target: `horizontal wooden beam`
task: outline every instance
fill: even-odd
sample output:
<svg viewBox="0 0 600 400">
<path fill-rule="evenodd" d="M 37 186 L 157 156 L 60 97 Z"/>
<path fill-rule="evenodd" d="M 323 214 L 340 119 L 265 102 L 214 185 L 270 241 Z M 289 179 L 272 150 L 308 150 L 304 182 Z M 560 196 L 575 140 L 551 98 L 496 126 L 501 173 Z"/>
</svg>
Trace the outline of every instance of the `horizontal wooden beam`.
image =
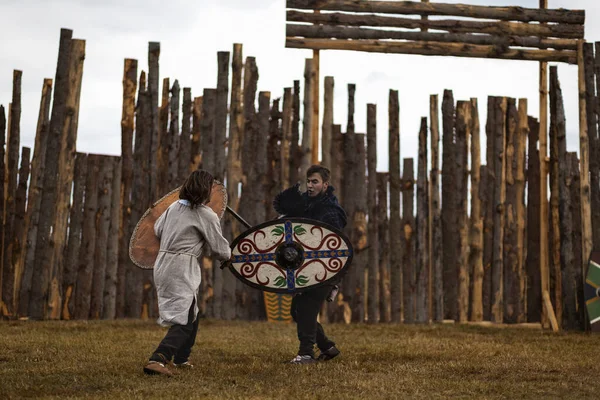
<svg viewBox="0 0 600 400">
<path fill-rule="evenodd" d="M 369 40 L 344 40 L 288 38 L 286 40 L 286 47 L 291 48 L 329 50 L 348 50 L 369 52 L 447 56 L 500 59 L 561 62 L 576 64 L 577 60 L 577 52 L 566 50 L 531 50 L 504 48 L 497 46 L 488 46 L 452 43 L 426 42 L 400 42 Z"/>
<path fill-rule="evenodd" d="M 295 37 L 331 39 L 369 39 L 373 40 L 382 39 L 387 39 L 442 42 L 449 43 L 461 43 L 481 45 L 491 45 L 507 47 L 512 46 L 528 47 L 546 49 L 551 48 L 559 50 L 577 50 L 577 40 L 571 39 L 542 39 L 535 37 L 505 36 L 464 34 L 424 32 L 372 29 L 325 25 L 309 25 L 287 24 L 286 29 L 286 37 Z"/>
<path fill-rule="evenodd" d="M 513 6 L 505 7 L 480 6 L 461 4 L 431 3 L 404 1 L 375 1 L 353 0 L 287 0 L 287 8 L 315 10 L 322 10 L 352 12 L 366 12 L 390 14 L 446 15 L 474 18 L 479 18 L 514 21 L 532 22 L 530 21 L 581 24 L 585 23 L 585 11 L 581 10 L 551 9 L 536 9 Z"/>
<path fill-rule="evenodd" d="M 493 21 L 451 20 L 426 20 L 386 16 L 336 13 L 327 13 L 317 14 L 291 10 L 287 10 L 287 22 L 295 22 L 334 25 L 381 27 L 439 30 L 455 33 L 478 33 L 511 36 L 532 36 L 577 39 L 584 38 L 584 25 L 558 24 L 548 25 L 530 24 L 519 22 Z"/>
</svg>

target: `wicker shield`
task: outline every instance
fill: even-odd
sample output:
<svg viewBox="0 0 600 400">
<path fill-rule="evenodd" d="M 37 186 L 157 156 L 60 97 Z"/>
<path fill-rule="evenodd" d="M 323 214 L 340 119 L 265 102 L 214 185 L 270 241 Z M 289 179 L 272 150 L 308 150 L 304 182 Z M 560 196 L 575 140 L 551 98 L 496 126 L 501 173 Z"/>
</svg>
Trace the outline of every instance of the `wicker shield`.
<svg viewBox="0 0 600 400">
<path fill-rule="evenodd" d="M 352 245 L 346 236 L 334 227 L 314 220 L 298 218 L 283 218 L 278 220 L 267 222 L 252 228 L 237 237 L 232 244 L 232 256 L 230 268 L 236 277 L 249 286 L 268 292 L 283 293 L 296 293 L 337 281 L 350 265 L 353 255 Z"/>
<path fill-rule="evenodd" d="M 600 252 L 592 252 L 589 262 L 584 289 L 584 296 L 589 319 L 592 331 L 596 332 L 600 332 Z"/>
<path fill-rule="evenodd" d="M 144 214 L 137 224 L 130 240 L 129 249 L 129 255 L 134 264 L 143 269 L 152 269 L 160 248 L 160 244 L 159 240 L 154 233 L 154 224 L 163 212 L 173 203 L 179 199 L 179 187 L 166 195 L 151 206 Z M 210 201 L 208 205 L 221 219 L 223 217 L 227 204 L 227 193 L 225 188 L 221 182 L 215 181 L 212 189 Z"/>
</svg>

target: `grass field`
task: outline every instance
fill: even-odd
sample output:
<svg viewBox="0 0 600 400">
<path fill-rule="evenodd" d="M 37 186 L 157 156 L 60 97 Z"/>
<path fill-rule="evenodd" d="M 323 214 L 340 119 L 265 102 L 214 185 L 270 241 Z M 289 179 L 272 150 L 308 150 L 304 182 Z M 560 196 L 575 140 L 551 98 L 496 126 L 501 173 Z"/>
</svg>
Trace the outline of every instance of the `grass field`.
<svg viewBox="0 0 600 400">
<path fill-rule="evenodd" d="M 104 399 L 173 398 L 187 399 L 196 398 L 300 399 L 397 398 L 549 398 L 598 399 L 600 388 L 600 364 L 597 357 L 600 337 L 580 333 L 554 334 L 534 329 L 503 329 L 484 327 L 443 325 L 423 326 L 381 325 L 329 325 L 325 328 L 342 350 L 342 355 L 333 361 L 305 366 L 285 365 L 295 354 L 297 344 L 294 325 L 209 321 L 202 320 L 192 358 L 197 368 L 179 373 L 175 377 L 145 376 L 142 371 L 144 362 L 166 332 L 152 322 L 133 321 L 87 322 L 0 322 L 0 398 L 100 398 Z"/>
</svg>

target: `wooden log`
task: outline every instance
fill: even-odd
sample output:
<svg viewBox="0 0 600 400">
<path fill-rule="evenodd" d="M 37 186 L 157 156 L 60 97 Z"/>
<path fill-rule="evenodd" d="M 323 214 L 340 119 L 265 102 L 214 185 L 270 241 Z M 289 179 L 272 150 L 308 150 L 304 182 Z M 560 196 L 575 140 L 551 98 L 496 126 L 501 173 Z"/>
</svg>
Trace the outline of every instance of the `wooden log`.
<svg viewBox="0 0 600 400">
<path fill-rule="evenodd" d="M 267 149 L 267 183 L 268 185 L 266 198 L 273 199 L 282 188 L 279 181 L 280 159 L 280 152 L 279 145 L 281 136 L 280 123 L 281 118 L 280 105 L 280 99 L 274 99 L 270 112 Z M 267 219 L 274 218 L 277 216 L 270 201 L 265 203 Z M 305 179 L 304 175 L 301 179 Z"/>
<path fill-rule="evenodd" d="M 346 40 L 286 38 L 286 48 L 322 50 L 346 50 L 394 54 L 412 54 L 436 56 L 448 56 L 478 58 L 503 59 L 529 61 L 561 62 L 575 64 L 577 59 L 575 51 L 565 50 L 529 50 L 509 48 L 492 45 L 479 45 L 456 43 L 426 42 L 427 41 L 394 42 L 382 40 Z"/>
<path fill-rule="evenodd" d="M 52 79 L 44 79 L 37 124 L 33 158 L 31 162 L 31 174 L 28 193 L 27 212 L 25 220 L 26 238 L 26 247 L 23 257 L 23 273 L 21 281 L 19 299 L 18 316 L 23 317 L 27 315 L 34 271 L 35 267 L 34 262 L 41 197 L 46 151 L 46 146 L 48 134 L 52 83 Z M 0 190 L 4 194 L 4 150 L 2 144 L 0 152 L 0 168 L 1 178 Z M 0 126 L 2 141 L 4 138 L 4 128 Z M 0 119 L 4 116 L 2 109 Z M 2 213 L 4 204 L 2 200 Z M 3 194 L 0 198 L 4 198 Z"/>
<path fill-rule="evenodd" d="M 342 174 L 344 161 L 343 156 L 344 155 L 343 150 L 344 147 L 343 142 L 344 137 L 341 131 L 341 125 L 337 124 L 332 124 L 331 153 L 330 157 L 331 163 L 329 167 L 331 174 L 331 185 L 335 189 L 335 193 L 340 203 L 344 205 L 343 198 Z"/>
<path fill-rule="evenodd" d="M 324 82 L 324 109 L 322 131 L 322 158 L 321 163 L 329 168 L 332 166 L 331 158 L 332 146 L 332 128 L 334 120 L 334 77 L 330 76 L 326 76 Z"/>
<path fill-rule="evenodd" d="M 389 173 L 382 173 L 380 172 L 376 174 L 377 186 L 377 199 L 378 231 L 379 255 L 378 261 L 379 269 L 379 285 L 380 299 L 379 308 L 380 322 L 391 322 L 391 302 L 390 279 L 390 229 L 388 215 L 389 204 L 388 199 L 388 189 Z"/>
<path fill-rule="evenodd" d="M 600 143 L 598 131 L 598 115 L 600 111 L 596 90 L 596 84 L 600 82 L 600 46 L 600 42 L 595 44 L 597 49 L 596 62 L 594 59 L 594 45 L 591 43 L 585 43 L 583 47 L 584 66 L 586 93 L 586 111 L 590 153 L 590 187 L 592 227 L 593 248 L 600 248 L 600 162 L 597 158 L 600 153 Z"/>
<path fill-rule="evenodd" d="M 554 332 L 558 332 L 560 329 L 553 308 L 549 292 L 547 291 L 543 291 L 543 298 L 545 311 L 548 316 L 552 329 Z"/>
<path fill-rule="evenodd" d="M 160 143 L 157 154 L 158 178 L 157 182 L 160 193 L 168 193 L 169 189 L 168 180 L 169 171 L 168 164 L 169 156 L 168 152 L 170 139 L 168 126 L 169 126 L 170 94 L 170 78 L 164 78 L 163 80 L 161 105 L 159 111 L 159 131 Z"/>
<path fill-rule="evenodd" d="M 287 10 L 287 22 L 295 22 L 329 25 L 356 26 L 365 27 L 419 29 L 430 29 L 449 32 L 455 34 L 475 33 L 499 36 L 505 39 L 509 39 L 512 43 L 529 44 L 534 45 L 529 47 L 572 49 L 573 39 L 583 38 L 584 31 L 583 26 L 564 24 L 536 24 L 501 21 L 484 21 L 453 19 L 438 19 L 425 21 L 413 18 L 404 18 L 367 14 L 330 13 L 324 14 L 317 14 Z"/>
<path fill-rule="evenodd" d="M 18 183 L 15 194 L 15 209 L 12 234 L 13 236 L 11 245 L 12 253 L 10 262 L 14 271 L 13 284 L 14 287 L 12 293 L 8 293 L 12 298 L 12 303 L 11 308 L 15 317 L 17 312 L 21 281 L 23 272 L 23 256 L 25 248 L 26 231 L 25 228 L 26 200 L 27 185 L 30 174 L 30 157 L 31 151 L 29 147 L 23 147 L 21 154 L 21 165 L 19 171 L 19 176 Z M 6 304 L 10 304 L 7 299 Z"/>
<path fill-rule="evenodd" d="M 311 164 L 315 165 L 319 163 L 319 130 L 320 108 L 320 51 L 314 48 L 312 60 L 313 64 L 311 84 L 312 84 L 312 113 L 311 124 L 312 122 L 311 132 L 312 136 L 311 141 Z"/>
<path fill-rule="evenodd" d="M 289 168 L 290 174 L 290 183 L 296 184 L 304 179 L 299 174 L 301 159 L 301 153 L 299 141 L 300 139 L 300 93 L 301 92 L 299 80 L 294 80 L 292 112 L 293 115 L 292 120 L 292 132 L 290 154 L 290 164 Z M 332 176 L 335 177 L 332 170 Z M 339 193 L 338 195 L 338 201 L 339 199 Z"/>
<path fill-rule="evenodd" d="M 242 150 L 243 120 L 242 97 L 243 50 L 242 45 L 235 43 L 233 47 L 231 93 L 229 121 L 228 150 L 227 155 L 226 172 L 228 199 L 229 206 L 235 211 L 239 211 L 239 186 L 242 181 Z M 244 309 L 244 305 L 239 302 L 244 300 L 238 297 L 237 280 L 233 274 L 227 272 L 222 275 L 223 279 L 222 310 L 222 318 L 226 320 L 232 320 L 236 318 L 236 309 L 241 314 Z M 231 241 L 241 232 L 237 222 L 229 213 L 223 219 L 224 236 Z"/>
<path fill-rule="evenodd" d="M 170 119 L 168 135 L 168 140 L 166 152 L 168 156 L 167 169 L 168 173 L 167 178 L 167 192 L 175 188 L 179 185 L 179 158 L 180 136 L 180 124 L 179 126 L 180 116 L 179 112 L 180 106 L 180 87 L 177 79 L 175 80 L 171 88 L 170 113 Z M 165 194 L 155 194 L 158 196 L 151 197 L 154 202 Z"/>
<path fill-rule="evenodd" d="M 214 171 L 215 165 L 215 123 L 216 101 L 216 89 L 204 89 L 203 94 L 203 101 L 202 114 L 200 126 L 201 134 L 201 139 L 202 157 L 201 168 L 208 171 Z"/>
<path fill-rule="evenodd" d="M 257 89 L 259 74 L 255 57 L 247 57 L 244 66 L 244 70 L 243 105 L 244 131 L 242 137 L 242 161 L 243 183 L 243 187 L 248 192 L 249 183 L 254 177 L 249 176 L 249 172 L 256 159 L 256 155 L 252 149 L 255 149 L 257 137 L 259 133 L 257 110 L 256 109 Z M 242 200 L 244 196 L 244 191 L 242 191 Z M 266 162 L 266 160 L 261 160 L 261 162 Z"/>
<path fill-rule="evenodd" d="M 428 173 L 427 162 L 427 118 L 422 116 L 419 137 L 419 153 L 417 175 L 417 214 L 416 239 L 417 261 L 414 275 L 416 288 L 415 293 L 415 322 L 424 323 L 428 323 L 430 318 L 428 305 L 429 295 L 429 284 L 430 270 L 429 256 L 428 222 L 429 218 L 428 213 L 428 181 L 427 177 Z"/>
<path fill-rule="evenodd" d="M 116 313 L 116 318 L 125 318 L 126 279 L 127 270 L 135 267 L 129 257 L 129 242 L 132 232 L 131 228 L 132 202 L 133 164 L 133 136 L 135 125 L 135 94 L 137 87 L 137 60 L 125 59 L 123 78 L 123 98 L 121 122 L 121 185 L 121 223 L 119 231 L 119 264 L 117 274 Z"/>
<path fill-rule="evenodd" d="M 574 271 L 574 277 L 576 289 L 577 309 L 577 322 L 580 330 L 585 330 L 587 325 L 586 316 L 586 309 L 583 289 L 584 285 L 583 270 L 579 267 L 583 262 L 581 258 L 582 253 L 581 249 L 582 245 L 581 240 L 581 229 L 580 176 L 579 161 L 576 153 L 572 152 L 567 154 L 568 161 L 571 165 L 572 175 L 572 180 L 570 194 L 571 194 L 572 204 L 571 210 L 573 223 L 573 255 L 574 261 L 573 265 Z"/>
<path fill-rule="evenodd" d="M 5 155 L 6 133 L 6 113 L 3 105 L 0 105 L 0 216 L 2 216 L 2 222 L 0 225 L 0 300 L 1 298 L 2 263 L 3 258 L 4 238 L 5 199 L 5 188 L 6 174 Z"/>
<path fill-rule="evenodd" d="M 483 265 L 483 230 L 482 203 L 480 195 L 481 179 L 480 133 L 480 126 L 478 110 L 478 103 L 476 98 L 470 98 L 471 111 L 471 124 L 470 128 L 471 140 L 471 146 L 470 150 L 471 160 L 471 215 L 469 229 L 469 270 L 472 275 L 472 283 L 470 286 L 470 315 L 469 320 L 475 322 L 483 321 L 483 313 L 482 292 L 484 272 Z"/>
<path fill-rule="evenodd" d="M 578 76 L 579 98 L 579 114 L 580 162 L 581 216 L 581 229 L 582 235 L 581 239 L 582 247 L 582 256 L 581 260 L 582 264 L 583 276 L 587 276 L 587 272 L 588 260 L 593 248 L 591 209 L 589 167 L 590 160 L 588 131 L 587 128 L 586 93 L 585 76 L 583 54 L 583 41 L 578 42 Z"/>
<path fill-rule="evenodd" d="M 282 187 L 287 188 L 293 183 L 290 180 L 290 170 L 291 168 L 290 163 L 292 143 L 292 129 L 293 107 L 293 103 L 292 88 L 284 88 L 282 124 L 282 134 L 280 146 L 281 158 L 280 180 Z"/>
<path fill-rule="evenodd" d="M 389 173 L 390 187 L 389 192 L 390 200 L 389 237 L 390 241 L 389 245 L 390 251 L 390 280 L 391 322 L 398 323 L 402 322 L 402 287 L 402 263 L 403 259 L 402 254 L 403 235 L 400 208 L 401 192 L 402 188 L 401 181 L 400 158 L 400 151 L 399 98 L 397 90 L 389 90 L 389 97 L 388 109 L 389 119 L 389 137 L 388 141 L 389 147 Z"/>
<path fill-rule="evenodd" d="M 492 267 L 491 271 L 492 279 L 491 302 L 492 306 L 491 315 L 491 322 L 501 323 L 503 319 L 503 241 L 505 220 L 506 174 L 506 151 L 505 147 L 506 139 L 506 124 L 507 102 L 507 98 L 497 98 L 494 103 L 495 123 L 492 128 L 494 133 L 494 167 L 495 183 L 493 203 L 494 209 L 493 223 L 494 223 L 493 235 L 492 260 Z"/>
<path fill-rule="evenodd" d="M 202 155 L 201 150 L 201 119 L 203 103 L 203 96 L 193 98 L 192 113 L 192 134 L 190 148 L 190 164 L 188 174 L 199 168 L 201 164 L 201 159 Z"/>
<path fill-rule="evenodd" d="M 286 34 L 287 38 L 302 37 L 309 39 L 328 39 L 377 40 L 386 39 L 446 43 L 457 43 L 475 45 L 497 46 L 505 48 L 511 47 L 520 47 L 563 50 L 576 50 L 577 43 L 575 39 L 543 39 L 538 37 L 522 36 L 506 36 L 464 33 L 451 33 L 445 32 L 441 33 L 388 30 L 329 25 L 306 25 L 286 24 Z M 581 36 L 579 32 L 575 33 L 568 31 L 560 34 L 570 36 Z M 500 30 L 508 24 L 499 22 L 495 28 Z M 570 25 L 556 25 L 560 27 L 572 28 Z M 458 25 L 463 21 L 454 21 Z M 518 30 L 520 25 L 515 24 Z"/>
<path fill-rule="evenodd" d="M 68 79 L 69 89 L 66 101 L 66 113 L 61 135 L 60 151 L 58 161 L 58 170 L 56 200 L 56 208 L 53 217 L 51 246 L 46 249 L 51 252 L 52 268 L 50 278 L 50 286 L 48 302 L 47 317 L 51 319 L 60 319 L 62 305 L 61 288 L 64 265 L 64 252 L 67 236 L 69 211 L 72 189 L 74 164 L 78 127 L 79 108 L 83 73 L 83 65 L 85 57 L 85 41 L 73 39 L 71 46 L 71 52 Z"/>
<path fill-rule="evenodd" d="M 192 131 L 192 115 L 193 111 L 191 88 L 183 88 L 182 118 L 181 133 L 179 143 L 179 147 L 178 186 L 184 183 L 190 172 L 191 155 Z"/>
<path fill-rule="evenodd" d="M 413 323 L 415 318 L 415 281 L 416 247 L 414 207 L 414 162 L 412 158 L 405 159 L 403 166 L 402 191 L 402 226 L 403 230 L 402 239 L 402 273 L 403 323 Z"/>
<path fill-rule="evenodd" d="M 539 91 L 540 95 L 539 100 L 539 150 L 540 170 L 540 205 L 539 209 L 540 215 L 540 243 L 539 247 L 540 261 L 541 286 L 540 297 L 540 307 L 543 305 L 542 292 L 550 290 L 548 251 L 548 237 L 546 233 L 548 230 L 547 220 L 548 212 L 548 180 L 547 182 L 548 168 L 547 160 L 548 152 L 548 89 L 547 62 L 540 62 L 539 85 Z M 548 321 L 542 306 L 541 310 L 542 312 L 541 321 L 543 326 L 548 327 Z M 540 0 L 540 8 L 547 8 L 548 4 L 548 0 Z"/>
<path fill-rule="evenodd" d="M 455 206 L 456 202 L 455 183 L 455 175 L 454 161 L 456 152 L 454 142 L 455 111 L 452 91 L 445 89 L 442 104 L 442 122 L 443 126 L 442 145 L 442 187 L 441 191 L 442 201 L 442 209 L 441 213 L 442 225 L 443 255 L 443 266 L 444 318 L 454 320 L 458 318 L 457 308 L 458 286 L 458 272 L 455 267 L 458 256 L 456 252 L 457 246 L 456 240 L 458 236 Z"/>
<path fill-rule="evenodd" d="M 473 18 L 483 18 L 505 20 L 512 20 L 528 22 L 534 21 L 543 22 L 558 22 L 574 24 L 582 24 L 586 18 L 584 10 L 546 9 L 540 9 L 517 7 L 506 7 L 474 6 L 461 4 L 429 3 L 404 1 L 400 2 L 390 1 L 371 1 L 366 3 L 358 0 L 330 0 L 325 2 L 318 0 L 287 0 L 286 8 L 351 12 L 369 12 L 387 14 L 449 15 Z"/>
<path fill-rule="evenodd" d="M 89 154 L 87 161 L 87 173 L 84 198 L 85 197 L 81 243 L 77 271 L 77 281 L 75 287 L 75 309 L 73 314 L 76 319 L 88 319 L 90 312 L 91 294 L 93 278 L 93 273 L 96 243 L 96 215 L 98 208 L 98 198 L 97 193 L 99 185 L 98 178 L 99 180 L 100 155 Z M 135 316 L 131 313 L 127 313 L 128 315 Z M 130 308 L 131 303 L 127 303 Z M 131 301 L 132 297 L 127 298 Z M 139 319 L 139 312 L 137 316 Z"/>
<path fill-rule="evenodd" d="M 380 321 L 380 298 L 382 294 L 380 290 L 380 281 L 381 279 L 379 262 L 380 250 L 380 241 L 378 227 L 379 222 L 378 219 L 379 216 L 377 202 L 377 174 L 376 170 L 377 166 L 377 109 L 375 104 L 367 104 L 367 172 L 368 178 L 367 195 L 368 223 L 367 227 L 368 249 L 368 294 L 367 321 L 370 323 L 376 323 Z"/>
<path fill-rule="evenodd" d="M 438 95 L 430 95 L 430 124 L 431 162 L 430 185 L 430 260 L 432 267 L 432 276 L 433 298 L 431 303 L 432 311 L 430 315 L 431 319 L 436 322 L 441 322 L 444 317 L 443 266 L 442 241 L 442 226 L 440 200 L 440 181 L 439 158 L 439 143 L 440 139 L 439 130 L 439 118 Z"/>
<path fill-rule="evenodd" d="M 356 208 L 356 202 L 357 198 L 356 194 L 350 194 L 353 186 L 352 182 L 355 176 L 355 170 L 357 167 L 357 152 L 355 148 L 356 143 L 354 139 L 354 134 L 347 133 L 343 135 L 342 144 L 343 153 L 342 182 L 342 190 L 344 201 L 343 206 L 349 218 L 349 222 L 345 228 L 345 232 L 352 242 L 353 245 L 357 245 L 357 240 L 358 232 L 355 232 L 354 225 L 354 216 Z M 357 319 L 357 298 L 360 294 L 357 282 L 358 275 L 364 271 L 359 267 L 350 270 L 344 278 L 342 286 L 342 293 L 343 297 L 350 307 L 352 311 L 352 320 L 363 322 L 362 320 Z M 353 100 L 350 97 L 349 101 Z"/>
<path fill-rule="evenodd" d="M 484 174 L 482 171 L 482 185 L 480 185 L 480 192 L 482 200 L 484 213 L 484 238 L 483 261 L 484 273 L 482 293 L 483 315 L 483 320 L 491 320 L 492 298 L 492 272 L 493 254 L 494 204 L 495 179 L 494 162 L 494 134 L 493 127 L 495 123 L 496 115 L 493 108 L 497 100 L 493 97 L 488 97 L 487 106 L 486 139 L 486 164 Z"/>
<path fill-rule="evenodd" d="M 541 242 L 540 235 L 540 214 L 539 209 L 541 205 L 540 196 L 541 191 L 540 186 L 540 154 L 538 148 L 539 136 L 540 130 L 538 121 L 530 116 L 528 121 L 529 131 L 528 144 L 527 187 L 527 249 L 526 270 L 527 284 L 526 297 L 527 301 L 526 308 L 526 313 L 528 322 L 540 322 L 542 312 L 540 260 L 541 254 L 539 250 Z"/>
<path fill-rule="evenodd" d="M 468 166 L 469 142 L 471 123 L 471 106 L 470 102 L 464 101 L 459 101 L 456 108 L 455 131 L 456 138 L 455 143 L 455 165 L 454 169 L 455 175 L 455 191 L 457 231 L 456 249 L 457 259 L 454 264 L 458 277 L 457 313 L 459 322 L 468 322 L 470 277 L 469 262 L 469 245 L 468 192 L 468 185 L 469 171 Z"/>
<path fill-rule="evenodd" d="M 106 276 L 108 239 L 111 217 L 112 184 L 114 173 L 114 164 L 110 156 L 101 156 L 98 183 L 98 207 L 96 215 L 96 234 L 94 254 L 93 275 L 90 308 L 90 319 L 100 319 L 103 314 L 104 295 Z"/>
<path fill-rule="evenodd" d="M 564 128 L 564 110 L 558 111 L 562 104 L 562 95 L 560 88 L 556 65 L 550 68 L 550 181 L 551 195 L 550 200 L 551 222 L 551 262 L 552 274 L 554 278 L 554 290 L 552 294 L 555 314 L 557 319 L 559 328 L 562 328 L 562 308 L 563 300 L 561 270 L 561 239 L 559 209 L 559 193 L 560 187 L 559 164 L 559 143 L 558 145 L 559 130 Z M 562 111 L 563 115 L 559 115 Z"/>
<path fill-rule="evenodd" d="M 59 166 L 59 155 L 61 147 L 60 143 L 67 111 L 67 98 L 69 94 L 69 69 L 71 56 L 72 38 L 72 31 L 67 29 L 61 29 L 58 60 L 55 81 L 55 87 L 49 131 L 46 149 L 46 156 L 44 168 L 43 190 L 41 196 L 41 204 L 56 204 Z M 52 207 L 40 207 L 35 253 L 34 258 L 36 267 L 34 270 L 31 295 L 29 305 L 29 316 L 34 319 L 41 319 L 45 317 L 46 305 L 52 270 L 52 244 L 54 239 L 51 234 L 56 208 Z"/>
<path fill-rule="evenodd" d="M 150 174 L 149 179 L 150 183 L 148 189 L 150 202 L 157 200 L 164 195 L 160 191 L 158 180 L 159 173 L 158 164 L 158 157 L 161 140 L 159 126 L 159 72 L 160 42 L 149 42 L 148 49 L 148 83 L 149 111 L 148 118 L 150 118 L 150 142 L 151 146 L 148 155 L 150 164 L 149 171 Z"/>
<path fill-rule="evenodd" d="M 519 221 L 521 217 L 520 213 L 524 199 L 522 189 L 519 185 L 517 176 L 520 172 L 519 168 L 523 167 L 523 161 L 519 159 L 521 142 L 521 131 L 519 126 L 520 118 L 515 98 L 508 98 L 507 103 L 506 144 L 506 197 L 505 224 L 503 250 L 504 267 L 503 274 L 504 323 L 511 323 L 525 322 L 519 320 L 522 310 L 521 282 L 522 278 L 521 243 L 519 233 Z"/>
<path fill-rule="evenodd" d="M 112 163 L 113 175 L 110 190 L 111 197 L 110 212 L 110 223 L 107 241 L 108 241 L 106 261 L 105 278 L 103 296 L 102 319 L 109 320 L 116 318 L 116 302 L 118 271 L 119 241 L 119 234 L 121 218 L 121 211 L 120 207 L 122 174 L 121 161 L 120 157 L 112 157 L 110 161 Z"/>
<path fill-rule="evenodd" d="M 77 278 L 81 243 L 82 245 L 82 233 L 84 213 L 84 196 L 87 176 L 88 158 L 88 154 L 77 152 L 75 158 L 73 200 L 70 210 L 69 223 L 69 233 L 67 243 L 63 275 L 62 287 L 63 291 L 62 295 L 63 301 L 62 305 L 61 318 L 64 320 L 69 320 L 73 318 L 75 309 L 74 295 Z"/>
<path fill-rule="evenodd" d="M 527 138 L 529 134 L 529 128 L 527 110 L 527 99 L 521 98 L 518 104 L 518 134 L 516 144 L 516 168 L 515 181 L 517 200 L 516 206 L 517 226 L 517 258 L 518 262 L 517 266 L 518 288 L 517 303 L 518 305 L 516 315 L 517 323 L 526 323 L 526 290 L 527 280 L 524 266 L 526 250 L 525 245 L 526 216 L 525 199 L 525 171 L 526 155 L 525 151 Z"/>
<path fill-rule="evenodd" d="M 313 114 L 311 111 L 313 108 L 314 97 L 313 92 L 313 80 L 314 76 L 313 71 L 314 65 L 311 59 L 305 59 L 304 82 L 304 111 L 303 128 L 301 150 L 302 158 L 299 176 L 302 180 L 306 176 L 306 172 L 312 162 L 312 154 L 311 154 L 313 147 L 312 141 L 313 137 L 312 128 L 313 130 Z"/>
<path fill-rule="evenodd" d="M 227 102 L 229 90 L 229 74 L 230 52 L 218 52 L 218 69 L 215 117 L 215 149 L 214 147 L 215 154 L 213 176 L 219 180 L 224 181 L 226 164 L 226 156 L 225 154 L 227 118 L 228 112 Z"/>
<path fill-rule="evenodd" d="M 367 248 L 367 220 L 366 218 L 368 209 L 367 202 L 367 190 L 366 167 L 367 161 L 365 143 L 365 134 L 357 133 L 346 138 L 354 141 L 354 150 L 356 154 L 355 163 L 350 180 L 352 182 L 355 206 L 352 218 L 352 238 L 354 248 L 357 253 L 354 259 L 357 265 L 356 286 L 359 296 L 355 296 L 355 300 L 352 304 L 353 314 L 353 320 L 362 322 L 366 322 L 367 312 L 367 301 L 368 297 L 367 276 L 369 258 Z"/>
<path fill-rule="evenodd" d="M 133 161 L 134 166 L 131 201 L 132 207 L 130 221 L 130 229 L 132 233 L 135 226 L 145 211 L 149 202 L 149 174 L 150 164 L 148 155 L 151 149 L 151 132 L 149 110 L 149 95 L 146 86 L 146 74 L 142 70 L 140 77 L 136 115 L 135 138 Z M 140 318 L 142 314 L 142 303 L 144 271 L 136 267 L 130 267 L 126 273 L 126 285 L 125 316 L 131 318 Z M 88 175 L 92 170 L 88 169 Z M 82 238 L 82 247 L 84 242 Z"/>
<path fill-rule="evenodd" d="M 6 176 L 5 201 L 4 215 L 2 217 L 4 225 L 3 240 L 3 256 L 2 261 L 0 290 L 1 294 L 0 314 L 8 318 L 12 318 L 15 312 L 14 305 L 14 290 L 16 259 L 14 264 L 13 262 L 13 239 L 15 234 L 16 204 L 16 193 L 18 181 L 19 169 L 20 134 L 21 104 L 21 91 L 22 71 L 18 70 L 13 70 L 12 102 L 10 106 L 8 129 L 6 144 Z"/>
</svg>

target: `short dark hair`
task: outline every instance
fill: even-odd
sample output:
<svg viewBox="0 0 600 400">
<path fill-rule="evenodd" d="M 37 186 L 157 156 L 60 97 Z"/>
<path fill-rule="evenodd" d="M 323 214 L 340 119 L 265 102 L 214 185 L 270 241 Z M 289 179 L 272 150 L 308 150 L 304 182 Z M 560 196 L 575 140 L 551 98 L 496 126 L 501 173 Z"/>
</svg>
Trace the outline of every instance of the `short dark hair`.
<svg viewBox="0 0 600 400">
<path fill-rule="evenodd" d="M 324 183 L 329 182 L 330 176 L 330 171 L 327 167 L 320 165 L 313 165 L 307 169 L 306 176 L 307 178 L 311 175 L 318 173 L 321 177 Z"/>
<path fill-rule="evenodd" d="M 210 198 L 211 193 L 214 180 L 214 177 L 208 172 L 204 170 L 196 170 L 191 173 L 181 187 L 179 194 L 179 199 L 187 200 L 191 203 L 191 207 L 194 208 L 195 206 L 207 203 Z"/>
</svg>

